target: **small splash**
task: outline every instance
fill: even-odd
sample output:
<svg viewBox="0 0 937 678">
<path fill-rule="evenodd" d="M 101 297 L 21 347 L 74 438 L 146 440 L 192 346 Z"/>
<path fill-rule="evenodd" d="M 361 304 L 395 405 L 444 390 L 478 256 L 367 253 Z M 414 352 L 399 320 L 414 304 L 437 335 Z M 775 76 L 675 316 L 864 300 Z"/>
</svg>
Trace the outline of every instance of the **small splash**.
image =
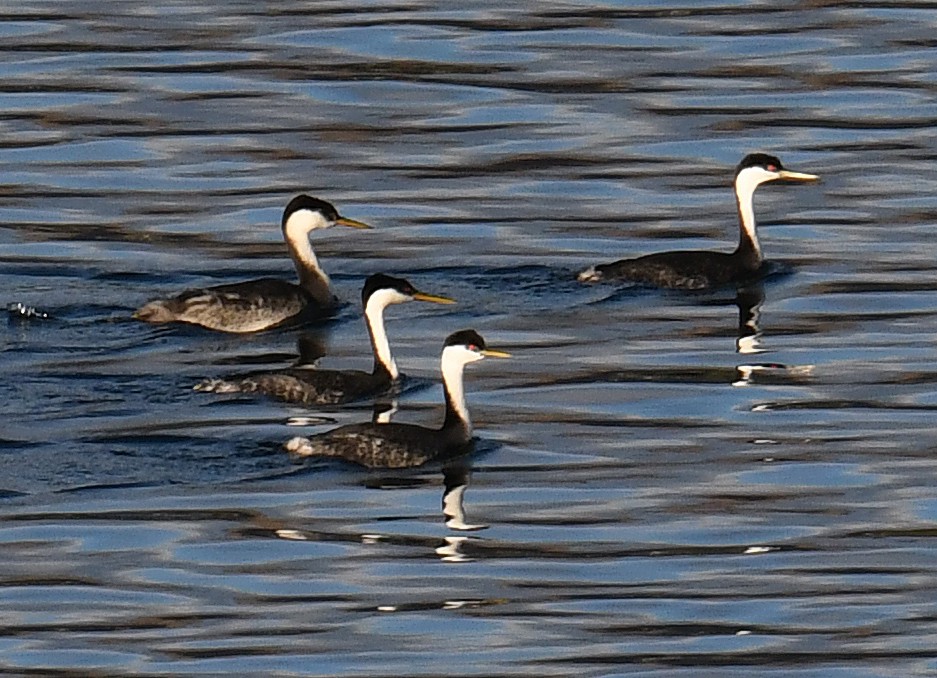
<svg viewBox="0 0 937 678">
<path fill-rule="evenodd" d="M 49 319 L 49 314 L 39 310 L 34 307 L 26 305 L 20 302 L 9 303 L 7 309 L 10 320 L 29 319 L 33 318 L 44 319 Z"/>
<path fill-rule="evenodd" d="M 311 443 L 307 438 L 296 436 L 287 441 L 284 446 L 289 453 L 299 456 L 310 456 L 313 451 Z"/>
<path fill-rule="evenodd" d="M 601 282 L 604 276 L 597 270 L 595 266 L 591 266 L 578 274 L 577 279 L 581 282 Z"/>
</svg>

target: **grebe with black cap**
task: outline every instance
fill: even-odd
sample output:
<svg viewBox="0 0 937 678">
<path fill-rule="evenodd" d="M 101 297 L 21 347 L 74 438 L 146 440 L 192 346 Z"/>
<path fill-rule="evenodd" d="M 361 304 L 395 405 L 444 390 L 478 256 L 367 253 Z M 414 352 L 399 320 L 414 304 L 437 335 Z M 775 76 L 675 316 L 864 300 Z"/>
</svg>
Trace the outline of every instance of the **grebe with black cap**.
<svg viewBox="0 0 937 678">
<path fill-rule="evenodd" d="M 232 333 L 249 333 L 270 328 L 295 318 L 301 314 L 322 315 L 332 311 L 337 301 L 331 289 L 329 277 L 321 267 L 309 241 L 310 232 L 338 225 L 369 230 L 369 225 L 340 215 L 331 203 L 302 194 L 292 199 L 284 210 L 281 222 L 282 232 L 299 277 L 299 285 L 272 277 L 185 291 L 175 297 L 151 301 L 133 313 L 134 318 L 154 323 L 183 322 Z"/>
<path fill-rule="evenodd" d="M 508 353 L 487 348 L 484 340 L 475 330 L 463 330 L 450 335 L 445 341 L 441 359 L 441 367 L 445 397 L 445 418 L 442 426 L 438 429 L 409 424 L 395 423 L 380 424 L 372 422 L 343 426 L 310 438 L 296 437 L 286 443 L 285 448 L 294 455 L 339 458 L 368 467 L 397 468 L 419 466 L 433 459 L 457 454 L 468 450 L 472 439 L 472 426 L 465 400 L 463 382 L 464 365 L 489 357 L 511 357 Z"/>
<path fill-rule="evenodd" d="M 324 370 L 309 365 L 224 379 L 207 380 L 195 386 L 195 390 L 219 393 L 263 393 L 285 401 L 313 405 L 341 404 L 379 395 L 388 391 L 399 380 L 400 374 L 391 351 L 384 323 L 384 311 L 389 305 L 417 301 L 444 304 L 456 303 L 452 298 L 420 292 L 407 280 L 383 274 L 374 274 L 366 280 L 362 290 L 362 302 L 374 358 L 373 369 L 370 373 L 360 370 Z"/>
<path fill-rule="evenodd" d="M 753 196 L 757 187 L 763 183 L 778 180 L 805 182 L 818 180 L 818 176 L 785 169 L 777 157 L 761 153 L 746 155 L 736 168 L 734 185 L 739 217 L 740 238 L 738 247 L 731 253 L 695 250 L 663 252 L 591 267 L 578 274 L 578 280 L 583 282 L 626 281 L 666 288 L 691 290 L 711 288 L 745 281 L 758 277 L 763 268 L 764 258 L 757 234 L 753 205 Z"/>
</svg>

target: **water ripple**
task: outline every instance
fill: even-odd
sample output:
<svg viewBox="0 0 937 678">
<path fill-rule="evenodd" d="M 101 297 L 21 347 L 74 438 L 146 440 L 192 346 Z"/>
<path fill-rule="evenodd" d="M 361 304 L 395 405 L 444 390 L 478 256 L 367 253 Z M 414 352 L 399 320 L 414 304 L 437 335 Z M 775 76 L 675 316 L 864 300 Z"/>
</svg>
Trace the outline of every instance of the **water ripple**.
<svg viewBox="0 0 937 678">
<path fill-rule="evenodd" d="M 520 675 L 813 676 L 932 675 L 934 622 L 927 595 L 934 577 L 934 337 L 937 333 L 933 252 L 935 127 L 933 19 L 927 3 L 679 4 L 666 0 L 645 6 L 542 3 L 533 8 L 420 3 L 216 5 L 63 3 L 2 10 L 0 281 L 9 318 L 0 345 L 0 537 L 6 556 L 0 583 L 0 667 L 7 672 L 51 675 Z M 442 411 L 437 365 L 443 336 L 470 325 L 515 358 L 473 367 L 465 385 L 480 443 L 463 466 L 370 472 L 336 463 L 293 464 L 281 447 L 288 437 L 371 418 L 371 406 L 315 411 L 252 397 L 216 398 L 191 391 L 196 382 L 241 369 L 278 369 L 310 350 L 324 367 L 359 368 L 371 358 L 358 306 L 362 278 L 382 270 L 459 301 L 442 309 L 403 307 L 388 316 L 388 334 L 411 385 L 401 393 L 395 420 L 438 426 Z M 378 228 L 360 236 L 328 231 L 312 241 L 344 305 L 330 324 L 225 338 L 196 328 L 150 327 L 129 318 L 149 298 L 185 288 L 262 276 L 293 277 L 278 226 L 284 203 L 298 191 L 319 195 Z M 576 283 L 575 273 L 589 264 L 666 249 L 731 249 L 738 235 L 730 173 L 743 154 L 775 151 L 789 166 L 822 175 L 818 186 L 763 186 L 756 199 L 763 248 L 776 267 L 761 289 L 690 295 Z"/>
</svg>

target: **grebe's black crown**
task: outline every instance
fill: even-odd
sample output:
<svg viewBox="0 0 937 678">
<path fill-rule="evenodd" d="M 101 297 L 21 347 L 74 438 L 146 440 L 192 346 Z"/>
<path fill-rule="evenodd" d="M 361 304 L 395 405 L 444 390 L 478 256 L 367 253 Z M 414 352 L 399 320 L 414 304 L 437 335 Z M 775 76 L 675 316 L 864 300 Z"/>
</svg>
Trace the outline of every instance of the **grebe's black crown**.
<svg viewBox="0 0 937 678">
<path fill-rule="evenodd" d="M 736 174 L 747 168 L 754 167 L 759 167 L 767 169 L 770 171 L 777 171 L 783 169 L 781 162 L 777 157 L 763 153 L 753 153 L 745 156 L 736 168 Z"/>
<path fill-rule="evenodd" d="M 292 214 L 298 211 L 302 210 L 319 211 L 328 221 L 333 222 L 340 217 L 335 207 L 329 202 L 304 194 L 300 194 L 292 199 L 285 208 L 282 219 L 281 226 L 284 227 Z"/>
<path fill-rule="evenodd" d="M 362 289 L 362 302 L 365 306 L 370 296 L 379 290 L 386 289 L 393 289 L 405 295 L 412 295 L 418 292 L 414 286 L 406 280 L 381 273 L 371 275 L 367 278 Z"/>
<path fill-rule="evenodd" d="M 486 350 L 486 344 L 482 336 L 472 329 L 464 329 L 456 332 L 448 336 L 444 343 L 444 347 L 453 346 L 466 346 L 471 347 L 475 350 Z"/>
</svg>

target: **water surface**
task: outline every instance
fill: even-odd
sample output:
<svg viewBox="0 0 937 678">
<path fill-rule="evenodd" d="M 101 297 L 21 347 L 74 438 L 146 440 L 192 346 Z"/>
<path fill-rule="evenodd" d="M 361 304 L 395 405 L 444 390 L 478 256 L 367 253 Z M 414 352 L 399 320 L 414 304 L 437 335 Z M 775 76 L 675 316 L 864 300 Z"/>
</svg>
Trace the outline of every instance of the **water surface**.
<svg viewBox="0 0 937 678">
<path fill-rule="evenodd" d="M 11 673 L 53 675 L 385 675 L 924 676 L 937 670 L 935 430 L 937 305 L 934 245 L 937 94 L 933 11 L 921 3 L 536 3 L 498 9 L 487 3 L 147 3 L 37 3 L 0 11 L 0 302 L 35 308 L 47 318 L 11 314 L 0 343 L 0 542 L 0 667 Z M 356 300 L 364 277 L 379 270 L 404 276 L 425 291 L 456 297 L 458 306 L 405 305 L 389 310 L 388 330 L 400 366 L 427 387 L 405 391 L 395 420 L 437 424 L 442 390 L 435 382 L 441 341 L 453 330 L 472 326 L 515 359 L 472 365 L 467 383 L 480 449 L 460 467 L 368 472 L 338 463 L 292 463 L 281 448 L 287 438 L 371 417 L 369 404 L 315 412 L 259 398 L 203 394 L 190 388 L 203 378 L 292 363 L 300 332 L 293 327 L 244 337 L 138 323 L 129 314 L 148 299 L 197 285 L 292 274 L 277 225 L 284 205 L 298 191 L 325 198 L 375 231 L 334 230 L 314 235 L 314 245 L 345 304 L 332 323 L 303 328 L 329 367 L 367 367 L 371 359 Z M 755 198 L 763 246 L 779 270 L 759 288 L 690 295 L 575 283 L 574 272 L 592 263 L 669 248 L 732 248 L 736 230 L 730 175 L 739 158 L 755 149 L 777 153 L 790 168 L 822 175 L 820 185 L 765 185 Z"/>
</svg>

